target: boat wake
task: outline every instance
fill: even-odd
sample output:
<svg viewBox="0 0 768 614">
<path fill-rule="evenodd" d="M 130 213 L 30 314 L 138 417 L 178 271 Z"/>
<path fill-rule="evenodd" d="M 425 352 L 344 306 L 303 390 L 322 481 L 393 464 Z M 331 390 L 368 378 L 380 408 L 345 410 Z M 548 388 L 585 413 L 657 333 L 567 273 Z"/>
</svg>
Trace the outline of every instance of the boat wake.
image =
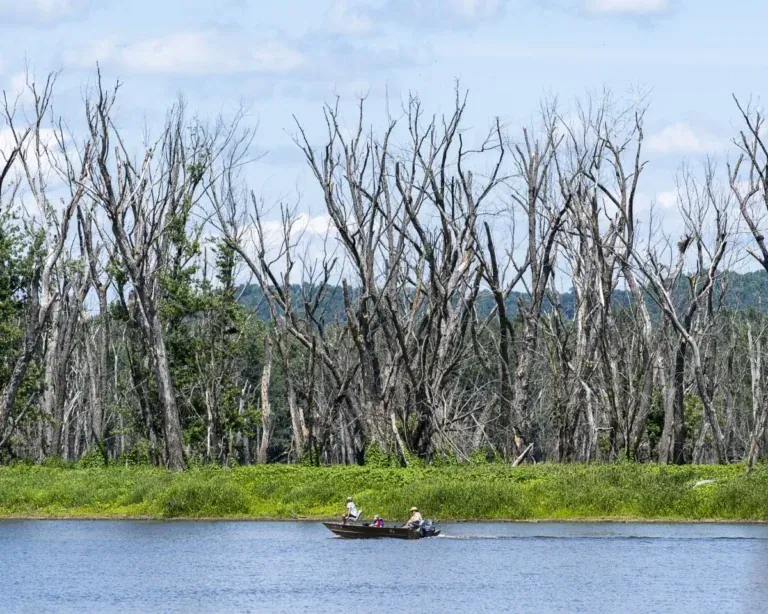
<svg viewBox="0 0 768 614">
<path fill-rule="evenodd" d="M 438 539 L 459 540 L 514 540 L 523 541 L 556 540 L 608 540 L 612 541 L 627 540 L 656 541 L 763 541 L 768 540 L 768 536 L 764 537 L 748 536 L 667 536 L 657 535 L 653 536 L 637 535 L 453 535 L 439 534 Z"/>
<path fill-rule="evenodd" d="M 520 536 L 498 535 L 448 535 L 442 534 L 438 536 L 439 539 L 462 540 L 492 540 L 515 539 L 520 539 Z"/>
</svg>

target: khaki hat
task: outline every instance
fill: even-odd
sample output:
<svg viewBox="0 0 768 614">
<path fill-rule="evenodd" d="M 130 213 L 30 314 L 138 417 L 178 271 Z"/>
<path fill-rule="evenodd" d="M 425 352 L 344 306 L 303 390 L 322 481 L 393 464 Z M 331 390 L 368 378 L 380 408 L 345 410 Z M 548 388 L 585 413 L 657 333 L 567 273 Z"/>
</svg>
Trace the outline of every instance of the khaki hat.
<svg viewBox="0 0 768 614">
<path fill-rule="evenodd" d="M 412 507 L 410 510 L 411 512 L 418 511 L 418 508 L 416 507 Z"/>
</svg>

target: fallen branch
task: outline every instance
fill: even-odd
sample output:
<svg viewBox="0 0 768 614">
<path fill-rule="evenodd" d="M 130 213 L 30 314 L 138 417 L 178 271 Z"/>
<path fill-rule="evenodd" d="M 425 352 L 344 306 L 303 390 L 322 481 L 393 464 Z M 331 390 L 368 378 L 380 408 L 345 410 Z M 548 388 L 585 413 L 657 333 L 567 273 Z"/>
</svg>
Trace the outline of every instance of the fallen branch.
<svg viewBox="0 0 768 614">
<path fill-rule="evenodd" d="M 532 448 L 534 443 L 530 443 L 526 448 L 517 458 L 512 464 L 512 467 L 515 467 L 519 465 Z"/>
</svg>

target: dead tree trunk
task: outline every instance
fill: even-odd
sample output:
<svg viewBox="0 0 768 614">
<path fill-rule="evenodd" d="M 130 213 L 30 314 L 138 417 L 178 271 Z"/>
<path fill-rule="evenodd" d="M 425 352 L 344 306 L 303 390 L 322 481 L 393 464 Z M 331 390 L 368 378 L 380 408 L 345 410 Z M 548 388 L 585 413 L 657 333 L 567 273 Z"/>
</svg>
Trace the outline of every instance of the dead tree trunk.
<svg viewBox="0 0 768 614">
<path fill-rule="evenodd" d="M 272 346 L 268 335 L 265 335 L 264 342 L 264 364 L 261 382 L 261 408 L 262 436 L 257 458 L 257 462 L 261 464 L 266 464 L 268 457 L 268 452 L 273 426 L 269 392 L 272 366 Z"/>
</svg>

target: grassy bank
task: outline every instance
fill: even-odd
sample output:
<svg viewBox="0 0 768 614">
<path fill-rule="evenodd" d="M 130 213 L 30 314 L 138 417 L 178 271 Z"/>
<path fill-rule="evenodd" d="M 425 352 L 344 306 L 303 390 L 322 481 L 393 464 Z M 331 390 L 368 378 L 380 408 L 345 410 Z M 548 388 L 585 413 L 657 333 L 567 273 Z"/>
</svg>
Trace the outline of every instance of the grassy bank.
<svg viewBox="0 0 768 614">
<path fill-rule="evenodd" d="M 369 518 L 376 512 L 388 519 L 403 518 L 412 504 L 419 506 L 425 516 L 442 520 L 622 519 L 673 520 L 768 520 L 768 470 L 761 468 L 746 477 L 743 466 L 658 467 L 653 465 L 569 466 L 546 465 L 518 468 L 494 465 L 407 469 L 380 469 L 361 467 L 316 468 L 277 465 L 232 469 L 197 469 L 178 474 L 151 468 L 64 469 L 40 467 L 0 467 L 0 517 L 25 516 L 43 517 L 272 518 L 322 518 L 340 515 L 346 496 L 351 495 Z M 693 488 L 694 482 L 712 478 L 717 482 Z"/>
</svg>

